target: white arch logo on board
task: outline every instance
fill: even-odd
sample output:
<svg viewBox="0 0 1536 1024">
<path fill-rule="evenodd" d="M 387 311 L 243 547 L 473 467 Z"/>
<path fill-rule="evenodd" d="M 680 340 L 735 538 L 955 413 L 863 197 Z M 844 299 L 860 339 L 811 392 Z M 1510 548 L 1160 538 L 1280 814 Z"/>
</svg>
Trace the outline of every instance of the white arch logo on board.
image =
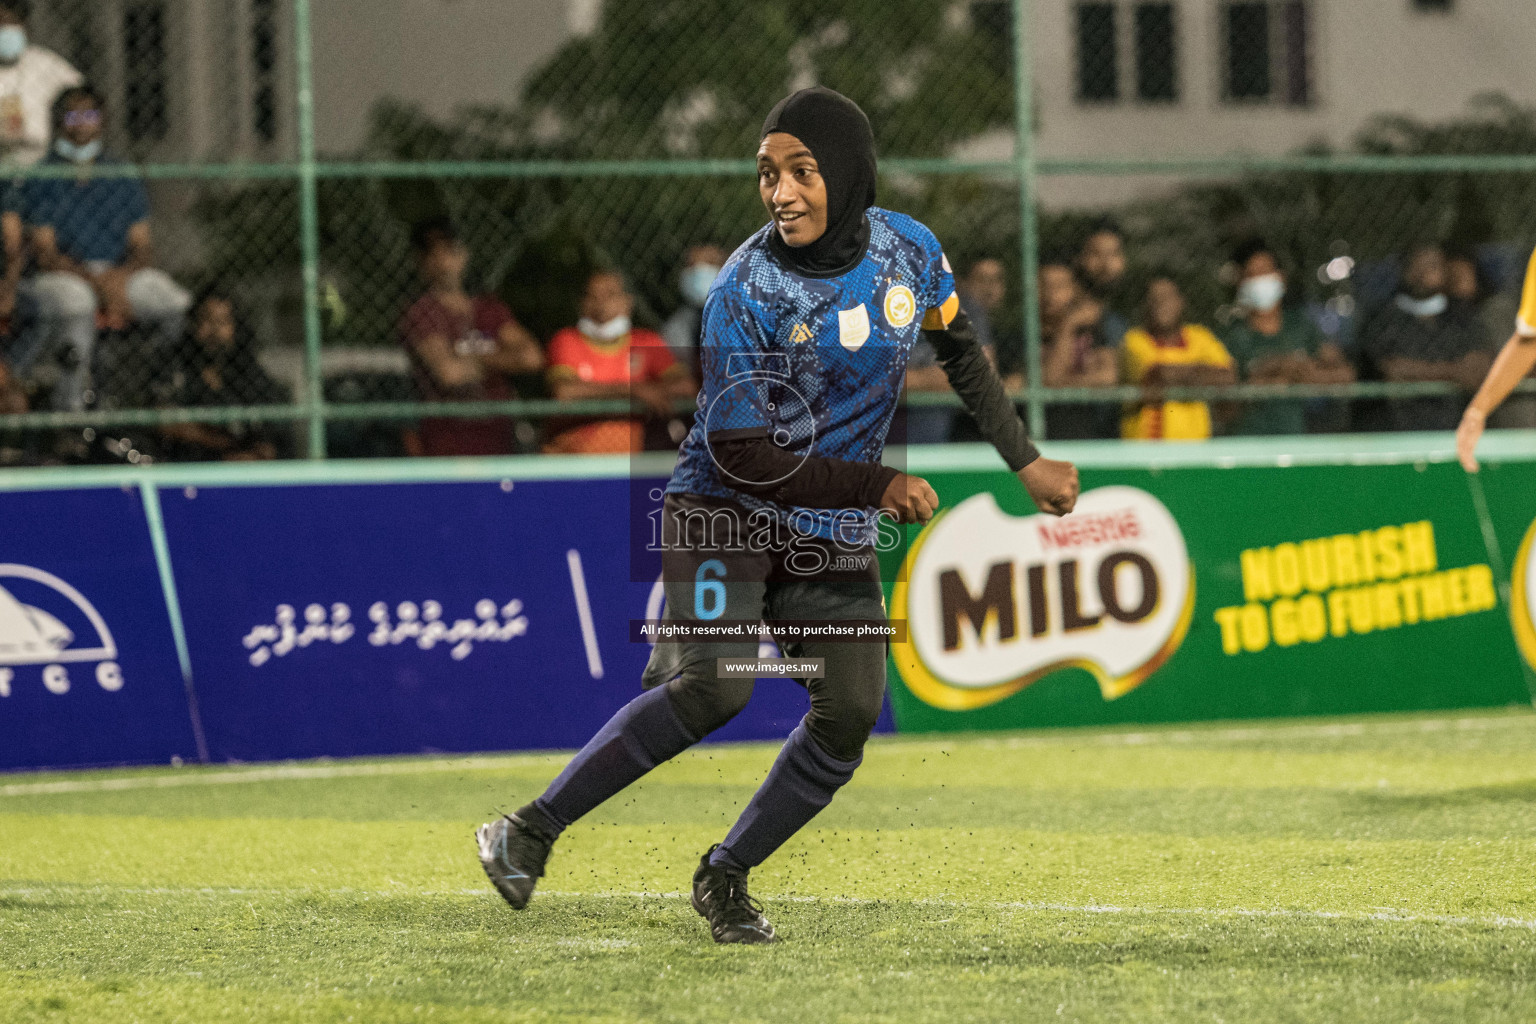
<svg viewBox="0 0 1536 1024">
<path fill-rule="evenodd" d="M 16 668 L 41 665 L 43 685 L 54 694 L 66 694 L 72 684 L 66 665 L 95 662 L 95 681 L 110 693 L 122 689 L 123 679 L 117 660 L 119 651 L 107 623 L 93 605 L 74 587 L 54 574 L 28 565 L 0 563 L 0 697 L 10 697 Z M 11 592 L 21 587 L 6 587 L 5 580 L 18 580 L 42 586 L 29 588 L 41 596 L 29 598 L 37 603 L 44 594 L 57 605 L 52 611 L 37 604 L 26 604 Z M 81 638 L 55 612 L 65 612 L 68 605 L 83 615 L 95 636 Z"/>
</svg>

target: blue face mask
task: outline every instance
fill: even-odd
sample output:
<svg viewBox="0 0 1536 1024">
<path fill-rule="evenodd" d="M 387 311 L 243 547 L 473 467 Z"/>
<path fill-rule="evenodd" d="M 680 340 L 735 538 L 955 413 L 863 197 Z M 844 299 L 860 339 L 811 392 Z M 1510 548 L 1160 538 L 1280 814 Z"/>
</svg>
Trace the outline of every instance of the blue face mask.
<svg viewBox="0 0 1536 1024">
<path fill-rule="evenodd" d="M 86 163 L 95 160 L 102 153 L 103 143 L 100 138 L 95 139 L 88 143 L 81 145 L 75 143 L 67 138 L 61 137 L 55 141 L 54 146 L 59 156 L 76 163 Z"/>
<path fill-rule="evenodd" d="M 12 25 L 0 27 L 0 63 L 11 64 L 16 62 L 26 49 L 28 40 L 25 29 L 20 26 Z"/>
<path fill-rule="evenodd" d="M 720 268 L 711 264 L 701 263 L 684 268 L 680 276 L 680 290 L 685 301 L 694 306 L 702 308 L 707 298 L 708 292 L 719 272 Z"/>
<path fill-rule="evenodd" d="M 1447 296 L 1442 293 L 1422 299 L 1416 299 L 1407 294 L 1397 294 L 1395 302 L 1399 309 L 1410 315 L 1420 318 L 1431 318 L 1443 314 L 1448 307 L 1449 301 Z"/>
</svg>

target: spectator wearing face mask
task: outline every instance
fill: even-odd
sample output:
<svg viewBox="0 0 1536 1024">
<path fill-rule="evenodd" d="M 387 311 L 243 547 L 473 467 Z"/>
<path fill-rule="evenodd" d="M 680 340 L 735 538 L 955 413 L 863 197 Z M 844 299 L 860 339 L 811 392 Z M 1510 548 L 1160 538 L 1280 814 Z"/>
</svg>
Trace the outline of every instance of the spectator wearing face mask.
<svg viewBox="0 0 1536 1024">
<path fill-rule="evenodd" d="M 675 360 L 696 375 L 698 368 L 698 350 L 702 320 L 702 311 L 710 288 L 727 258 L 727 253 L 719 246 L 711 244 L 697 244 L 689 247 L 685 254 L 678 281 L 682 304 L 663 324 L 661 332 Z"/>
<path fill-rule="evenodd" d="M 1353 382 L 1355 374 L 1339 346 L 1325 338 L 1303 309 L 1285 306 L 1286 283 L 1275 254 L 1264 242 L 1255 239 L 1240 246 L 1233 256 L 1240 274 L 1235 300 L 1241 317 L 1225 330 L 1221 339 L 1235 362 L 1240 381 L 1251 384 L 1336 384 Z M 1305 401 L 1280 399 L 1246 403 L 1234 427 L 1233 433 L 1273 435 L 1306 433 L 1307 427 Z"/>
<path fill-rule="evenodd" d="M 1373 378 L 1391 382 L 1449 381 L 1468 394 L 1476 391 L 1493 362 L 1493 347 L 1483 326 L 1470 308 L 1449 299 L 1447 258 L 1439 244 L 1429 243 L 1415 246 L 1406 259 L 1401 286 L 1393 301 L 1369 322 L 1362 334 L 1361 346 Z M 1388 403 L 1388 423 L 1394 430 L 1452 430 L 1458 425 L 1465 400 L 1456 396 L 1396 399 Z"/>
<path fill-rule="evenodd" d="M 26 24 L 32 6 L 25 0 L 0 0 L 0 161 L 23 166 L 32 166 L 47 156 L 54 126 L 52 114 L 56 100 L 65 89 L 84 84 L 83 76 L 61 56 L 29 40 Z"/>
<path fill-rule="evenodd" d="M 76 410 L 84 407 L 98 320 L 117 330 L 135 322 L 152 328 L 161 351 L 177 343 L 192 296 L 164 271 L 155 267 L 148 195 L 141 181 L 132 178 L 91 175 L 90 168 L 120 164 L 102 146 L 102 100 L 90 86 L 78 86 L 61 93 L 55 112 L 59 131 L 44 165 L 79 169 L 76 178 L 30 178 L 21 189 L 22 218 L 29 230 L 37 273 L 22 289 L 36 302 L 39 325 L 28 357 L 62 349 L 64 370 L 53 396 L 54 408 Z"/>
<path fill-rule="evenodd" d="M 1131 324 L 1130 312 L 1135 300 L 1126 296 L 1125 275 L 1127 265 L 1123 232 L 1116 222 L 1105 220 L 1096 224 L 1083 241 L 1077 256 L 1075 269 L 1086 294 L 1101 306 L 1100 328 L 1108 345 L 1118 348 Z"/>
<path fill-rule="evenodd" d="M 581 299 L 579 323 L 556 333 L 549 343 L 547 379 L 551 393 L 559 401 L 629 398 L 650 414 L 663 420 L 673 418 L 676 401 L 694 396 L 697 390 L 692 374 L 674 359 L 661 335 L 632 325 L 633 299 L 622 275 L 614 270 L 598 270 L 590 275 Z M 636 452 L 643 448 L 644 424 L 637 418 L 565 420 L 550 423 L 551 436 L 545 452 L 575 454 Z"/>
</svg>

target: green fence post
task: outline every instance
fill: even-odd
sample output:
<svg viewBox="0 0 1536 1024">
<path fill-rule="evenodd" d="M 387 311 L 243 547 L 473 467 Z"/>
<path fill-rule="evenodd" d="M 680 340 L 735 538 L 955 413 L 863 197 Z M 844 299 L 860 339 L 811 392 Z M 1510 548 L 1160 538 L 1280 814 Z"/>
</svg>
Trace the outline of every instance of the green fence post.
<svg viewBox="0 0 1536 1024">
<path fill-rule="evenodd" d="M 298 138 L 305 357 L 306 405 L 308 409 L 308 456 L 317 460 L 326 456 L 325 415 L 321 368 L 321 326 L 319 302 L 319 239 L 311 57 L 312 51 L 310 0 L 295 0 L 295 65 Z"/>
<path fill-rule="evenodd" d="M 1021 256 L 1020 275 L 1027 383 L 1028 424 L 1031 435 L 1038 439 L 1045 438 L 1045 418 L 1038 297 L 1036 283 L 1038 264 L 1037 241 L 1038 230 L 1035 194 L 1035 164 L 1033 130 L 1032 35 L 1029 8 L 1030 0 L 1013 0 L 1015 87 L 1015 126 L 1014 169 L 1018 180 L 1021 227 Z"/>
</svg>

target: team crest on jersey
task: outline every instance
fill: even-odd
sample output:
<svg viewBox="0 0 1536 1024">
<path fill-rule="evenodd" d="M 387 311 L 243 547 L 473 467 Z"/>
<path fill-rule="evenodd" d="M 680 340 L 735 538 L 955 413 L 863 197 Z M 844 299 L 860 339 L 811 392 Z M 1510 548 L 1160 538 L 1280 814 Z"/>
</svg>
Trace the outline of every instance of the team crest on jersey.
<svg viewBox="0 0 1536 1024">
<path fill-rule="evenodd" d="M 916 299 L 911 289 L 904 285 L 894 285 L 887 292 L 884 302 L 884 315 L 893 328 L 903 328 L 909 325 L 915 317 L 916 309 Z"/>
<path fill-rule="evenodd" d="M 811 329 L 803 322 L 796 325 L 790 335 L 789 341 L 794 344 L 802 344 L 811 340 L 813 336 Z"/>
<path fill-rule="evenodd" d="M 849 351 L 858 351 L 869 337 L 870 325 L 868 308 L 861 302 L 855 308 L 838 311 L 839 327 L 839 339 L 842 346 Z"/>
</svg>

